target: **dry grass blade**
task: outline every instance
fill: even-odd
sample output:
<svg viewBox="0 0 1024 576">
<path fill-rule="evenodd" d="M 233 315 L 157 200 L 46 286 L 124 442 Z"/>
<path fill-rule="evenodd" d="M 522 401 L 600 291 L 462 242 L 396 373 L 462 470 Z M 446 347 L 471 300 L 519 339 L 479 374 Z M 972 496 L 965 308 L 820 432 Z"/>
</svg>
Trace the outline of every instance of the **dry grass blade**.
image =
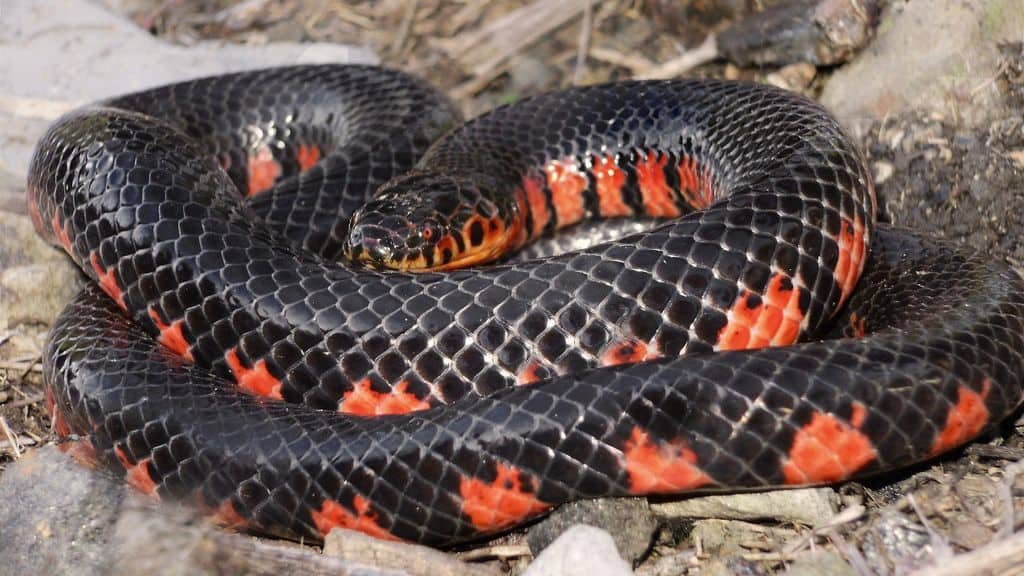
<svg viewBox="0 0 1024 576">
<path fill-rule="evenodd" d="M 578 85 L 582 82 L 586 69 L 586 61 L 590 46 L 594 20 L 592 4 L 588 2 L 584 9 L 577 49 L 572 81 L 573 85 Z"/>
<path fill-rule="evenodd" d="M 687 51 L 674 58 L 646 70 L 637 70 L 636 77 L 642 79 L 662 79 L 676 77 L 696 67 L 714 60 L 719 56 L 715 35 L 708 35 L 704 41 L 696 48 Z"/>
<path fill-rule="evenodd" d="M 464 33 L 459 38 L 440 42 L 441 47 L 459 62 L 462 67 L 477 76 L 484 75 L 507 59 L 577 16 L 589 5 L 591 0 L 538 0 L 488 23 L 475 31 Z"/>
<path fill-rule="evenodd" d="M 9 427 L 6 420 L 3 416 L 0 416 L 0 430 L 2 430 L 7 439 L 7 440 L 15 459 L 19 459 L 22 455 L 22 451 L 16 438 Z"/>
<path fill-rule="evenodd" d="M 533 555 L 527 545 L 494 545 L 492 546 L 486 546 L 463 552 L 457 554 L 459 559 L 465 561 L 476 561 L 496 559 L 505 559 L 523 557 L 529 557 Z"/>
<path fill-rule="evenodd" d="M 1024 532 L 1016 534 L 1009 538 L 996 541 L 967 553 L 948 558 L 940 559 L 942 563 L 913 572 L 913 576 L 959 576 L 967 574 L 977 575 L 1008 576 L 1020 574 L 1024 571 Z"/>
</svg>

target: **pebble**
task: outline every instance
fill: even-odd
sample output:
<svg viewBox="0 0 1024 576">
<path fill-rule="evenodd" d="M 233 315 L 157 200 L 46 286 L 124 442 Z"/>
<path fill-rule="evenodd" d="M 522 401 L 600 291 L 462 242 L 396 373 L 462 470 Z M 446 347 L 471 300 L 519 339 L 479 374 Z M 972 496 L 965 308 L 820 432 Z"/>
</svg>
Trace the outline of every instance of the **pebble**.
<svg viewBox="0 0 1024 576">
<path fill-rule="evenodd" d="M 562 506 L 531 529 L 527 538 L 532 552 L 537 555 L 570 527 L 581 524 L 603 527 L 609 531 L 619 552 L 627 561 L 634 563 L 646 554 L 659 525 L 646 499 L 640 498 L 606 498 L 602 499 L 572 502 Z"/>
<path fill-rule="evenodd" d="M 612 536 L 606 531 L 592 526 L 579 524 L 566 531 L 542 552 L 527 568 L 522 576 L 628 576 L 633 574 L 629 564 L 619 556 Z"/>
</svg>

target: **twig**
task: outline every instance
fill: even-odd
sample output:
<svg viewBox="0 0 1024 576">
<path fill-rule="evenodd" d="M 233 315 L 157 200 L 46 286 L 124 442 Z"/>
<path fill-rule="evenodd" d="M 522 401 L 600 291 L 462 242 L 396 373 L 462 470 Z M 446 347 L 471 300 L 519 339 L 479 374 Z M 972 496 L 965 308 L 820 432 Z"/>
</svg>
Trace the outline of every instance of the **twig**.
<svg viewBox="0 0 1024 576">
<path fill-rule="evenodd" d="M 912 576 L 959 576 L 964 574 L 987 575 L 1002 575 L 1019 574 L 1024 564 L 1024 531 L 1002 540 L 995 541 L 967 553 L 947 558 L 937 559 L 937 564 L 914 572 Z"/>
<path fill-rule="evenodd" d="M 440 41 L 439 45 L 475 76 L 485 75 L 514 55 L 568 22 L 590 4 L 591 0 L 536 0 L 531 3 L 490 22 L 481 28 L 461 35 L 456 39 Z"/>
<path fill-rule="evenodd" d="M 634 75 L 640 71 L 654 68 L 656 65 L 646 58 L 642 56 L 634 54 L 625 54 L 613 49 L 596 46 L 592 46 L 589 52 L 589 56 L 597 60 L 604 62 L 630 70 Z"/>
<path fill-rule="evenodd" d="M 925 514 L 921 510 L 912 494 L 907 494 L 906 497 L 915 514 L 916 514 L 929 537 L 929 540 L 933 547 L 933 557 L 939 559 L 945 559 L 953 557 L 955 555 L 948 542 L 937 533 L 927 519 Z"/>
<path fill-rule="evenodd" d="M 593 28 L 593 7 L 591 2 L 587 2 L 583 12 L 575 62 L 572 81 L 573 85 L 578 85 L 581 83 L 586 70 L 586 61 L 589 50 Z"/>
<path fill-rule="evenodd" d="M 696 67 L 716 59 L 719 55 L 715 35 L 709 34 L 703 42 L 696 48 L 687 51 L 674 58 L 652 68 L 638 72 L 637 77 L 644 79 L 660 79 L 676 77 Z"/>
<path fill-rule="evenodd" d="M 6 361 L 0 360 L 0 369 L 13 370 L 24 370 L 22 377 L 32 372 L 38 373 L 42 372 L 42 366 L 39 365 L 37 358 L 30 361 Z"/>
<path fill-rule="evenodd" d="M 3 416 L 0 416 L 0 427 L 6 436 L 13 451 L 14 457 L 16 460 L 21 458 L 22 452 L 16 439 Z"/>
<path fill-rule="evenodd" d="M 494 559 L 505 559 L 531 556 L 532 554 L 528 546 L 524 545 L 494 545 L 479 548 L 456 554 L 458 558 L 464 561 L 476 561 Z"/>
<path fill-rule="evenodd" d="M 33 405 L 45 399 L 45 395 L 33 395 L 22 399 L 16 400 L 11 402 L 4 405 L 13 409 Z"/>
<path fill-rule="evenodd" d="M 998 488 L 1000 498 L 1004 511 L 1001 525 L 993 539 L 1000 539 L 1008 537 L 1012 534 L 1016 526 L 1015 509 L 1013 494 L 1013 487 L 1018 476 L 1024 472 L 1024 460 L 1020 460 L 1004 468 L 1003 473 L 1004 477 Z"/>
<path fill-rule="evenodd" d="M 403 47 L 411 31 L 419 4 L 419 0 L 410 0 L 406 5 L 406 9 L 404 13 L 397 33 L 391 45 L 390 50 L 391 54 L 396 55 L 400 54 Z"/>
<path fill-rule="evenodd" d="M 507 62 L 491 70 L 486 74 L 475 77 L 451 90 L 450 96 L 457 101 L 476 94 L 482 90 L 496 78 L 511 69 L 512 64 Z"/>
</svg>

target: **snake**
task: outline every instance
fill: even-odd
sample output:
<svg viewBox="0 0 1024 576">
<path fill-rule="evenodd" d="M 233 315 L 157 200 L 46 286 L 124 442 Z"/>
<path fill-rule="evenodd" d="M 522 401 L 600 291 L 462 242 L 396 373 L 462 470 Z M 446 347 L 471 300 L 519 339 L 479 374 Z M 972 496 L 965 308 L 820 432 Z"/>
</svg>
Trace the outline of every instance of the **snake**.
<svg viewBox="0 0 1024 576">
<path fill-rule="evenodd" d="M 315 542 L 337 527 L 441 548 L 507 531 L 574 499 L 831 484 L 912 465 L 950 451 L 992 428 L 1021 404 L 1024 373 L 1024 285 L 1015 271 L 995 257 L 879 222 L 878 201 L 864 158 L 840 124 L 813 100 L 767 85 L 715 79 L 612 82 L 545 93 L 502 106 L 466 122 L 442 92 L 410 74 L 372 65 L 293 65 L 190 80 L 90 104 L 57 120 L 35 148 L 27 184 L 28 208 L 38 234 L 64 251 L 92 281 L 57 318 L 44 349 L 44 378 L 54 431 L 78 460 L 119 472 L 134 487 L 163 501 L 188 502 L 229 527 Z M 569 232 L 646 221 L 650 226 L 559 252 L 550 246 Z"/>
</svg>

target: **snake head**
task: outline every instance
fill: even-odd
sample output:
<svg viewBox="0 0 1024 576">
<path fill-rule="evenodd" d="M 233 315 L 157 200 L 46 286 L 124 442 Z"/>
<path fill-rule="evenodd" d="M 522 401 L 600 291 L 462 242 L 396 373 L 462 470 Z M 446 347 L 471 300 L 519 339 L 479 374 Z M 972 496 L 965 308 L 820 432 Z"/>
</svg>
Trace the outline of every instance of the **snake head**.
<svg viewBox="0 0 1024 576">
<path fill-rule="evenodd" d="M 510 198 L 504 202 L 475 183 L 435 174 L 419 172 L 396 179 L 384 187 L 352 217 L 342 251 L 349 260 L 371 268 L 410 271 L 431 271 L 455 269 L 493 261 L 515 246 L 520 214 L 517 206 Z"/>
</svg>

